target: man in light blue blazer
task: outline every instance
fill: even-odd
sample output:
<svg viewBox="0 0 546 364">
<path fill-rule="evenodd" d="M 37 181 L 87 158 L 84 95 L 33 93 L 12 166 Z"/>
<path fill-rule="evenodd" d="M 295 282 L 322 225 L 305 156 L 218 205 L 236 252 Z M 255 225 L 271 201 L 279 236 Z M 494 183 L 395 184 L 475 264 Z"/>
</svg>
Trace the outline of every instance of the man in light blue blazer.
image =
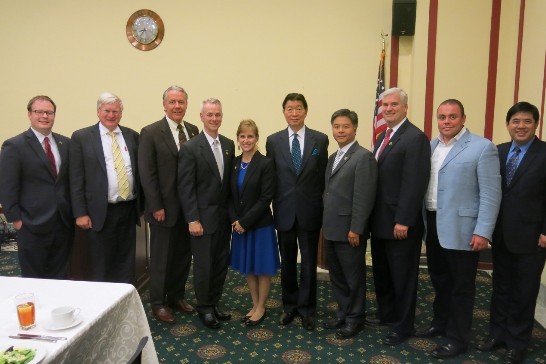
<svg viewBox="0 0 546 364">
<path fill-rule="evenodd" d="M 491 240 L 501 201 L 501 181 L 498 154 L 496 147 L 491 141 L 473 134 L 464 127 L 465 119 L 464 108 L 459 100 L 449 99 L 440 104 L 437 111 L 438 126 L 440 134 L 437 138 L 431 141 L 431 174 L 425 201 L 427 230 L 426 241 L 428 269 L 436 294 L 433 306 L 434 314 L 430 327 L 416 333 L 417 337 L 433 337 L 441 335 L 447 338 L 445 345 L 439 345 L 431 352 L 432 356 L 442 359 L 456 356 L 466 351 L 469 343 L 475 292 L 475 278 L 480 251 L 486 248 Z"/>
</svg>

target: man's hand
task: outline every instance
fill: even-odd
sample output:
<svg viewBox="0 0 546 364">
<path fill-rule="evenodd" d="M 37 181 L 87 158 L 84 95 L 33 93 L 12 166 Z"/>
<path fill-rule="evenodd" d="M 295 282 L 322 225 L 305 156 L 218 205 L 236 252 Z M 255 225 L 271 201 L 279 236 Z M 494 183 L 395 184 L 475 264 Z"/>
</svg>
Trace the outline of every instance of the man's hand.
<svg viewBox="0 0 546 364">
<path fill-rule="evenodd" d="M 22 220 L 17 220 L 12 223 L 15 229 L 18 231 L 20 230 L 23 224 Z"/>
<path fill-rule="evenodd" d="M 539 237 L 538 244 L 540 247 L 545 248 L 546 248 L 546 235 L 542 234 Z"/>
<path fill-rule="evenodd" d="M 90 218 L 88 215 L 84 215 L 77 218 L 76 219 L 76 225 L 81 228 L 87 230 L 92 228 L 92 223 Z"/>
<path fill-rule="evenodd" d="M 402 225 L 397 223 L 394 228 L 394 232 L 393 232 L 395 240 L 402 240 L 407 238 L 408 228 L 409 230 L 408 226 Z"/>
<path fill-rule="evenodd" d="M 354 231 L 349 231 L 348 236 L 348 240 L 350 244 L 352 247 L 356 247 L 359 246 L 360 242 L 359 238 L 360 238 L 359 234 L 352 232 Z"/>
<path fill-rule="evenodd" d="M 194 221 L 196 222 L 190 222 L 188 226 L 189 228 L 189 232 L 191 236 L 202 236 L 204 231 L 203 232 L 203 228 L 200 222 L 198 221 Z"/>
<path fill-rule="evenodd" d="M 489 241 L 489 240 L 485 238 L 478 235 L 473 235 L 470 244 L 471 248 L 472 246 L 472 251 L 480 251 L 486 249 L 488 245 Z"/>
<path fill-rule="evenodd" d="M 161 209 L 154 212 L 153 211 L 153 216 L 156 221 L 159 222 L 163 222 L 165 219 L 165 210 L 163 209 Z"/>
<path fill-rule="evenodd" d="M 239 234 L 243 234 L 245 231 L 245 230 L 240 224 L 238 220 L 232 223 L 232 227 L 235 232 Z"/>
</svg>

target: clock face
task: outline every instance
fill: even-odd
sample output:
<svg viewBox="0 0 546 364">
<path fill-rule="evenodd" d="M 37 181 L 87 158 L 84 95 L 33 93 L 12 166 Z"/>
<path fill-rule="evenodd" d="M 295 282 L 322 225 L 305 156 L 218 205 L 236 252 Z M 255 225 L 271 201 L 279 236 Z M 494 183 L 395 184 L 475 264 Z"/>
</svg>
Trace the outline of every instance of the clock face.
<svg viewBox="0 0 546 364">
<path fill-rule="evenodd" d="M 148 16 L 142 16 L 137 18 L 132 27 L 132 31 L 133 35 L 139 43 L 144 44 L 149 44 L 155 40 L 157 36 L 158 32 L 158 27 L 157 22 Z"/>
<path fill-rule="evenodd" d="M 156 48 L 162 41 L 164 34 L 164 26 L 162 21 L 158 14 L 150 10 L 142 9 L 132 14 L 127 22 L 126 31 L 127 38 L 131 44 L 131 45 L 140 50 L 147 51 Z"/>
</svg>

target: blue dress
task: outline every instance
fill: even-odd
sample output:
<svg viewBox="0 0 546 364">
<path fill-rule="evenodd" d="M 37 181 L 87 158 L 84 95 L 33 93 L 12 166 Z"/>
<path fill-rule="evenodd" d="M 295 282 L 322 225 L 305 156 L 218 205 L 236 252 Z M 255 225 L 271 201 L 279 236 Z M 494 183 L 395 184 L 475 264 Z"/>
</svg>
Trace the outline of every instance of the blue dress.
<svg viewBox="0 0 546 364">
<path fill-rule="evenodd" d="M 273 224 L 266 226 L 248 230 L 241 234 L 234 232 L 232 233 L 231 248 L 231 267 L 239 271 L 243 274 L 268 275 L 275 275 L 280 266 L 278 245 L 275 228 Z M 241 190 L 246 173 L 247 163 L 242 162 L 237 181 L 239 192 Z"/>
</svg>

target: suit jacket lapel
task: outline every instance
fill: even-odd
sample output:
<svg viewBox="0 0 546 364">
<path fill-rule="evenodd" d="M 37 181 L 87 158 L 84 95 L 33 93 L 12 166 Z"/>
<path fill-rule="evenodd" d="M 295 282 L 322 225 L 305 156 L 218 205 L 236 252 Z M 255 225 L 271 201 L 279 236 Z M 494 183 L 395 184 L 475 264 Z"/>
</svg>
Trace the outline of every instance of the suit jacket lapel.
<svg viewBox="0 0 546 364">
<path fill-rule="evenodd" d="M 250 163 L 248 164 L 246 174 L 244 179 L 243 182 L 240 195 L 243 195 L 244 192 L 248 182 L 253 176 L 257 169 L 258 164 L 259 166 L 261 156 L 260 156 L 259 152 L 255 152 L 255 153 Z M 238 160 L 239 164 L 240 163 L 242 159 L 241 157 L 241 160 Z"/>
<path fill-rule="evenodd" d="M 183 121 L 184 123 L 185 128 L 188 134 L 190 139 L 198 135 L 198 130 L 197 130 L 191 125 L 185 121 Z"/>
<path fill-rule="evenodd" d="M 217 177 L 218 181 L 221 181 L 220 173 L 210 144 L 209 143 L 207 138 L 204 133 L 203 131 L 201 134 L 202 135 L 200 143 L 201 145 L 202 155 L 209 165 L 209 166 L 213 172 L 213 174 Z M 221 145 L 222 150 L 223 150 L 223 146 Z M 224 175 L 225 173 L 225 167 L 224 169 Z"/>
<path fill-rule="evenodd" d="M 59 154 L 60 154 L 61 162 L 59 169 L 58 177 L 62 177 L 66 172 L 67 174 L 68 166 L 68 145 L 64 145 L 59 135 L 55 133 L 53 133 Z"/>
<path fill-rule="evenodd" d="M 282 133 L 281 133 L 279 142 L 281 146 L 283 146 L 281 149 L 283 157 L 284 157 L 287 163 L 291 166 L 291 170 L 293 171 L 294 175 L 296 175 L 296 171 L 293 163 L 290 148 L 290 138 L 291 137 L 287 136 L 288 132 L 284 132 Z M 303 160 L 302 162 L 302 169 L 303 167 Z M 292 133 L 292 131 L 289 132 Z"/>
<path fill-rule="evenodd" d="M 95 151 L 95 155 L 99 162 L 99 164 L 105 174 L 107 173 L 103 147 L 102 144 L 101 134 L 100 136 L 99 122 L 95 127 L 91 129 L 91 137 L 90 139 L 92 144 Z"/>
<path fill-rule="evenodd" d="M 307 127 L 307 129 L 305 133 L 305 137 L 304 148 L 302 158 L 301 168 L 300 175 L 303 170 L 312 153 L 312 152 L 315 148 L 316 141 L 313 135 Z"/>
<path fill-rule="evenodd" d="M 510 188 L 516 184 L 519 179 L 532 164 L 533 160 L 537 157 L 537 146 L 538 148 L 537 138 L 535 137 L 529 148 L 520 162 L 515 172 L 511 182 L 508 188 Z M 503 165 L 506 166 L 506 160 Z"/>
<path fill-rule="evenodd" d="M 120 127 L 121 132 L 124 140 L 127 147 L 127 150 L 130 156 L 131 163 L 131 167 L 133 171 L 134 174 L 136 170 L 136 163 L 137 163 L 136 159 L 135 152 L 137 148 L 132 137 L 133 136 L 128 133 L 128 130 L 123 127 Z"/>
<path fill-rule="evenodd" d="M 406 120 L 397 130 L 394 134 L 389 141 L 387 146 L 382 151 L 380 157 L 379 155 L 378 163 L 381 163 L 384 159 L 390 152 L 395 146 L 397 142 L 398 142 L 408 126 L 409 120 L 406 119 Z M 383 136 L 377 148 L 379 148 L 384 138 L 385 134 L 383 132 Z"/>
<path fill-rule="evenodd" d="M 440 170 L 442 169 L 448 164 L 460 153 L 465 149 L 467 148 L 471 138 L 471 133 L 467 130 L 463 135 L 455 144 L 449 152 L 446 157 L 441 167 L 440 166 Z"/>
<path fill-rule="evenodd" d="M 52 171 L 50 163 L 47 157 L 44 149 L 40 143 L 38 139 L 34 133 L 31 129 L 29 129 L 26 134 L 27 140 L 29 145 L 34 152 L 43 163 L 54 179 L 53 171 Z"/>
<path fill-rule="evenodd" d="M 160 132 L 161 130 L 161 137 L 168 148 L 174 156 L 178 156 L 178 149 L 167 120 L 164 117 L 161 124 Z"/>
<path fill-rule="evenodd" d="M 346 152 L 342 157 L 332 174 L 332 176 L 336 174 L 351 157 L 358 145 L 360 145 L 356 141 Z"/>
</svg>

